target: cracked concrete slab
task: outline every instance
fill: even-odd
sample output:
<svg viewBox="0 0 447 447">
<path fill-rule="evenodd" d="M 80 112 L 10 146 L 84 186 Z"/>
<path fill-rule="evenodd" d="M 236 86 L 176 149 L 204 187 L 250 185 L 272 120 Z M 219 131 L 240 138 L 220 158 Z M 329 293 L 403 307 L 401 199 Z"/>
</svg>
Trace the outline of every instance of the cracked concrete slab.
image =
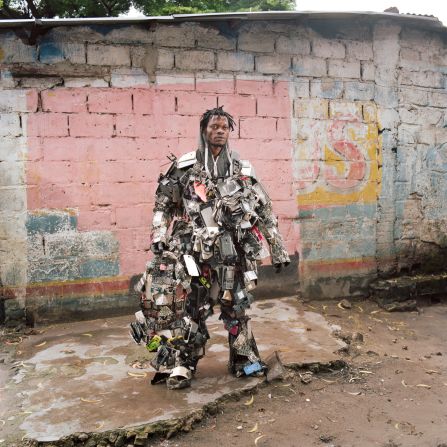
<svg viewBox="0 0 447 447">
<path fill-rule="evenodd" d="M 135 345 L 128 334 L 128 326 L 134 316 L 52 325 L 39 335 L 33 335 L 18 344 L 14 360 L 11 364 L 2 366 L 0 404 L 0 439 L 7 445 L 22 439 L 34 439 L 40 441 L 53 441 L 77 432 L 94 433 L 145 426 L 159 422 L 187 416 L 226 395 L 256 387 L 261 379 L 253 378 L 237 379 L 227 373 L 227 333 L 215 314 L 209 321 L 211 339 L 207 347 L 207 356 L 200 362 L 198 372 L 191 388 L 184 390 L 170 391 L 163 385 L 151 386 L 149 382 L 153 374 L 147 366 L 152 355 L 144 347 Z M 285 298 L 276 300 L 258 301 L 251 308 L 252 326 L 263 359 L 276 350 L 285 365 L 327 364 L 339 359 L 337 352 L 345 344 L 332 335 L 332 331 L 339 328 L 329 324 L 321 314 L 302 310 L 296 298 Z M 5 367 L 10 370 L 6 376 Z"/>
</svg>

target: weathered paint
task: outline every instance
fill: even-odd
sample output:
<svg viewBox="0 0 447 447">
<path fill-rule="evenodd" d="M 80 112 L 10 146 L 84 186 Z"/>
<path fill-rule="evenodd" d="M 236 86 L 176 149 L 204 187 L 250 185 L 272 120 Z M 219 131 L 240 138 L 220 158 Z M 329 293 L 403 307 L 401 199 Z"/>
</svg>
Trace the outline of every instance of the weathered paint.
<svg viewBox="0 0 447 447">
<path fill-rule="evenodd" d="M 240 79 L 234 88 L 232 81 L 207 79 L 207 87 L 220 93 L 189 91 L 188 77 L 172 85 L 163 76 L 155 87 L 102 89 L 60 88 L 41 93 L 44 112 L 35 115 L 30 123 L 32 136 L 29 169 L 29 204 L 38 210 L 43 206 L 51 208 L 72 207 L 77 209 L 80 231 L 96 229 L 113 232 L 120 243 L 120 274 L 135 274 L 142 270 L 148 257 L 149 241 L 148 237 L 156 174 L 161 171 L 169 153 L 180 154 L 195 147 L 198 119 L 203 110 L 220 104 L 235 115 L 238 123 L 237 135 L 232 135 L 232 146 L 238 149 L 242 156 L 252 160 L 258 173 L 271 193 L 290 252 L 299 251 L 301 256 L 301 272 L 309 282 L 316 279 L 310 273 L 323 274 L 333 270 L 315 267 L 320 259 L 322 267 L 330 260 L 351 260 L 343 265 L 352 272 L 363 271 L 365 265 L 361 260 L 375 255 L 375 234 L 360 219 L 373 218 L 380 182 L 378 165 L 381 161 L 380 143 L 374 103 L 327 103 L 334 120 L 298 120 L 292 117 L 291 104 L 295 98 L 288 95 L 296 90 L 286 82 L 277 82 L 273 91 L 264 80 Z M 50 277 L 40 275 L 41 280 L 87 278 L 117 274 L 114 262 L 97 260 L 83 261 L 79 253 L 65 264 L 60 263 Z M 358 219 L 355 228 L 339 226 L 321 232 L 314 220 L 337 219 L 337 212 L 340 219 Z M 303 211 L 323 211 L 313 215 L 313 222 L 295 220 L 304 218 Z M 293 188 L 287 192 L 286 185 L 294 185 L 298 206 L 294 203 Z M 293 141 L 291 128 L 299 126 L 297 139 Z M 275 153 L 258 151 L 270 146 L 275 147 Z M 358 240 L 362 229 L 369 235 Z M 318 238 L 331 243 L 315 243 Z M 305 268 L 310 261 L 312 268 Z"/>
<path fill-rule="evenodd" d="M 13 31 L 2 31 L 1 35 L 0 52 L 0 63 L 32 63 L 37 61 L 37 48 L 33 45 L 28 45 L 19 38 L 17 36 Z"/>
<path fill-rule="evenodd" d="M 314 285 L 323 278 L 363 276 L 369 276 L 377 270 L 375 257 L 377 249 L 376 228 L 377 201 L 381 191 L 381 179 L 382 151 L 376 107 L 373 102 L 326 100 L 295 100 L 295 118 L 292 123 L 295 134 L 293 158 L 294 178 L 300 227 L 299 251 L 301 255 L 300 274 L 302 288 L 308 296 L 319 297 L 324 291 Z M 325 92 L 323 98 L 337 98 L 335 94 Z M 339 291 L 341 295 L 347 291 L 344 285 Z"/>
<path fill-rule="evenodd" d="M 0 304 L 5 307 L 6 320 L 19 320 L 24 314 L 26 302 L 27 264 L 26 258 L 27 232 L 25 227 L 27 211 L 26 170 L 26 159 L 28 150 L 27 131 L 27 119 L 28 113 L 33 113 L 37 107 L 37 93 L 24 89 L 5 89 L 0 92 L 0 254 Z M 8 72 L 2 71 L 2 80 L 8 88 L 12 79 Z M 0 59 L 8 60 L 8 53 L 0 51 Z"/>
<path fill-rule="evenodd" d="M 427 188 L 433 189 L 433 193 L 426 200 L 424 204 L 424 210 L 428 219 L 432 220 L 443 219 L 447 218 L 447 207 L 444 205 L 447 198 L 447 141 L 442 144 L 428 149 L 425 160 L 425 166 L 422 165 L 424 171 L 419 173 L 421 183 Z"/>
<path fill-rule="evenodd" d="M 377 123 L 362 122 L 360 117 L 351 114 L 348 108 L 349 104 L 345 104 L 346 110 L 345 120 L 312 120 L 307 124 L 298 122 L 299 129 L 294 150 L 294 174 L 299 208 L 341 205 L 355 203 L 375 203 L 380 192 L 380 183 L 381 148 Z"/>
<path fill-rule="evenodd" d="M 196 147 L 199 117 L 206 109 L 222 104 L 236 117 L 238 127 L 230 142 L 243 156 L 253 160 L 257 173 L 271 188 L 279 187 L 278 170 L 282 172 L 281 182 L 292 183 L 290 159 L 291 149 L 289 117 L 290 103 L 286 88 L 281 89 L 281 83 L 276 84 L 277 96 L 265 91 L 264 82 L 244 80 L 235 93 L 232 81 L 215 80 L 213 85 L 207 84 L 208 88 L 226 92 L 217 94 L 181 91 L 187 83 L 167 84 L 163 77 L 156 87 L 143 89 L 129 88 L 105 89 L 61 88 L 41 93 L 44 111 L 30 117 L 30 159 L 28 163 L 28 194 L 29 208 L 38 211 L 44 207 L 52 209 L 73 208 L 77 210 L 79 230 L 86 231 L 94 229 L 112 231 L 120 244 L 120 274 L 136 274 L 143 270 L 148 257 L 149 240 L 148 236 L 158 172 L 164 171 L 170 152 L 178 156 Z M 279 214 L 286 217 L 282 210 L 294 202 L 291 191 L 281 195 L 275 206 L 279 208 Z M 280 225 L 286 230 L 288 248 L 293 252 L 296 246 L 296 239 L 290 232 L 290 223 L 283 220 Z M 258 149 L 269 145 L 278 140 L 276 157 L 270 153 L 260 156 Z M 83 268 L 79 275 L 87 274 Z"/>
<path fill-rule="evenodd" d="M 317 207 L 299 207 L 298 212 L 298 217 L 301 219 L 317 218 L 324 221 L 337 220 L 353 217 L 362 217 L 370 219 L 376 218 L 377 206 L 375 203 L 371 204 L 361 204 L 353 204 L 341 206 L 333 205 L 335 206 Z"/>
<path fill-rule="evenodd" d="M 194 23 L 146 26 L 55 27 L 39 37 L 35 46 L 8 30 L 0 32 L 0 78 L 1 194 L 0 249 L 12 254 L 0 261 L 0 273 L 8 303 L 25 305 L 26 285 L 83 282 L 90 284 L 140 273 L 149 255 L 148 235 L 157 176 L 170 152 L 179 155 L 196 147 L 199 115 L 207 108 L 222 105 L 236 116 L 238 126 L 231 143 L 243 156 L 251 160 L 271 196 L 289 252 L 300 254 L 300 284 L 303 295 L 322 297 L 359 294 L 374 276 L 439 263 L 446 254 L 445 159 L 445 43 L 437 33 L 391 23 L 374 23 L 361 37 L 349 22 L 343 22 L 343 38 L 322 37 L 328 30 L 291 21 L 278 24 L 252 22 L 241 25 L 234 34 L 222 34 L 222 28 Z M 107 303 L 108 292 L 98 293 L 88 289 L 70 303 Z M 67 289 L 60 295 L 51 295 L 43 313 L 58 305 Z M 128 293 L 113 294 L 113 306 Z"/>
<path fill-rule="evenodd" d="M 74 210 L 65 212 L 51 211 L 37 210 L 39 211 L 29 212 L 27 216 L 26 227 L 28 235 L 32 235 L 38 233 L 42 234 L 47 233 L 55 233 L 60 231 L 75 230 L 77 225 L 77 217 Z"/>
<path fill-rule="evenodd" d="M 39 60 L 44 63 L 52 63 L 61 61 L 64 57 L 63 53 L 55 42 L 46 42 L 41 44 L 39 50 Z"/>
<path fill-rule="evenodd" d="M 67 211 L 40 210 L 30 213 L 27 223 L 28 235 L 28 281 L 32 283 L 56 280 L 75 280 L 81 278 L 87 278 L 109 276 L 116 276 L 119 272 L 118 257 L 119 247 L 118 242 L 110 232 L 98 231 L 89 231 L 79 232 L 76 227 L 77 217 L 73 210 Z"/>
<path fill-rule="evenodd" d="M 128 287 L 114 289 L 113 279 L 123 275 L 129 277 L 142 271 L 149 257 L 149 228 L 158 173 L 166 169 L 167 155 L 174 152 L 177 156 L 196 147 L 199 116 L 208 108 L 223 105 L 236 116 L 238 127 L 232 138 L 232 147 L 253 161 L 257 172 L 272 194 L 289 250 L 293 253 L 297 246 L 296 226 L 288 215 L 294 202 L 293 191 L 284 185 L 292 185 L 290 125 L 290 104 L 286 82 L 276 82 L 275 93 L 262 81 L 242 79 L 234 89 L 234 81 L 209 78 L 195 91 L 189 91 L 187 79 L 170 78 L 177 84 L 168 83 L 166 77 L 161 77 L 153 88 L 58 88 L 39 92 L 42 110 L 29 117 L 29 149 L 27 165 L 28 203 L 28 280 L 33 286 L 29 290 L 29 311 L 33 319 L 42 319 L 42 308 L 51 313 L 50 302 L 57 296 L 58 300 L 70 297 L 80 302 L 89 297 L 94 300 L 113 295 L 127 301 Z M 108 250 L 111 238 L 104 247 L 100 243 L 106 233 L 119 243 L 119 247 Z M 95 281 L 102 281 L 108 277 L 112 280 L 110 288 L 94 287 Z M 80 287 L 83 281 L 91 286 L 84 288 Z M 266 150 L 265 155 L 259 152 L 260 147 Z M 91 243 L 98 243 L 93 252 Z M 80 290 L 74 298 L 73 290 Z M 281 170 L 281 179 L 276 175 Z M 275 148 L 273 159 L 271 148 Z"/>
<path fill-rule="evenodd" d="M 100 278 L 88 279 L 82 278 L 77 280 L 63 281 L 54 281 L 34 283 L 30 283 L 27 287 L 27 296 L 31 297 L 48 296 L 56 297 L 58 296 L 62 297 L 66 296 L 77 297 L 88 295 L 94 296 L 103 294 L 104 292 L 111 293 L 122 293 L 128 290 L 129 286 L 129 278 L 126 276 L 116 276 L 112 278 Z"/>
</svg>

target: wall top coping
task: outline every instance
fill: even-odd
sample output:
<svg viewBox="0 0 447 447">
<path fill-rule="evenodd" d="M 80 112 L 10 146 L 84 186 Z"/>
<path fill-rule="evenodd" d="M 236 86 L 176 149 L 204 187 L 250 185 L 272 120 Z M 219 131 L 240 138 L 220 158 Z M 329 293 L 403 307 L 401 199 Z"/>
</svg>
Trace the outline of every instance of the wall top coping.
<svg viewBox="0 0 447 447">
<path fill-rule="evenodd" d="M 176 14 L 167 16 L 115 17 L 87 18 L 47 19 L 0 20 L 0 28 L 47 27 L 90 25 L 96 24 L 107 25 L 143 24 L 153 22 L 173 23 L 184 22 L 201 22 L 205 21 L 212 22 L 227 20 L 262 21 L 273 20 L 297 20 L 301 21 L 322 20 L 339 20 L 360 19 L 375 21 L 386 19 L 398 22 L 405 22 L 420 27 L 447 31 L 447 27 L 437 18 L 433 16 L 384 12 L 347 12 L 283 11 L 267 11 L 263 12 L 245 12 L 223 13 L 193 14 Z"/>
</svg>

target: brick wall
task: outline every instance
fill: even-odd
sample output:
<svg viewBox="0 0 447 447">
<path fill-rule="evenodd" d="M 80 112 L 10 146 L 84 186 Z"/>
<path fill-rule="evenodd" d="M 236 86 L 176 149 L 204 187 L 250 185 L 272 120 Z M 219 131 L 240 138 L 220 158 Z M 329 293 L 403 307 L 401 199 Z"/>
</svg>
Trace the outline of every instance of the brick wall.
<svg viewBox="0 0 447 447">
<path fill-rule="evenodd" d="M 300 255 L 299 271 L 293 268 L 281 280 L 284 293 L 293 291 L 299 276 L 302 295 L 319 298 L 364 295 L 370 279 L 423 265 L 437 265 L 446 253 L 446 208 L 442 206 L 447 194 L 446 81 L 447 53 L 442 33 L 380 21 L 361 24 L 339 22 L 331 24 L 261 21 L 239 24 L 218 21 L 207 25 L 198 23 L 109 26 L 59 27 L 43 30 L 34 44 L 18 37 L 12 29 L 0 31 L 1 86 L 0 95 L 0 195 L 0 250 L 5 254 L 0 261 L 4 314 L 10 325 L 27 313 L 29 320 L 38 321 L 85 317 L 135 308 L 137 300 L 129 294 L 129 280 L 142 271 L 149 256 L 149 228 L 158 173 L 165 168 L 168 153 L 178 155 L 196 148 L 199 116 L 208 108 L 221 104 L 235 116 L 237 125 L 230 142 L 243 158 L 250 158 L 272 198 L 289 251 Z"/>
</svg>

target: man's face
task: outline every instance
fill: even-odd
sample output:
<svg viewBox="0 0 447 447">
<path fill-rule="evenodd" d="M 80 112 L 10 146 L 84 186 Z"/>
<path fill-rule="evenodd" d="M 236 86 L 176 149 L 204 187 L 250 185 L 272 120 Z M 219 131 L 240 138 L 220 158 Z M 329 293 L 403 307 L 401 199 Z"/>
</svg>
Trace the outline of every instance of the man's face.
<svg viewBox="0 0 447 447">
<path fill-rule="evenodd" d="M 212 116 L 209 121 L 207 126 L 205 130 L 205 137 L 209 147 L 223 147 L 227 142 L 229 135 L 230 130 L 227 118 L 220 116 Z"/>
</svg>

